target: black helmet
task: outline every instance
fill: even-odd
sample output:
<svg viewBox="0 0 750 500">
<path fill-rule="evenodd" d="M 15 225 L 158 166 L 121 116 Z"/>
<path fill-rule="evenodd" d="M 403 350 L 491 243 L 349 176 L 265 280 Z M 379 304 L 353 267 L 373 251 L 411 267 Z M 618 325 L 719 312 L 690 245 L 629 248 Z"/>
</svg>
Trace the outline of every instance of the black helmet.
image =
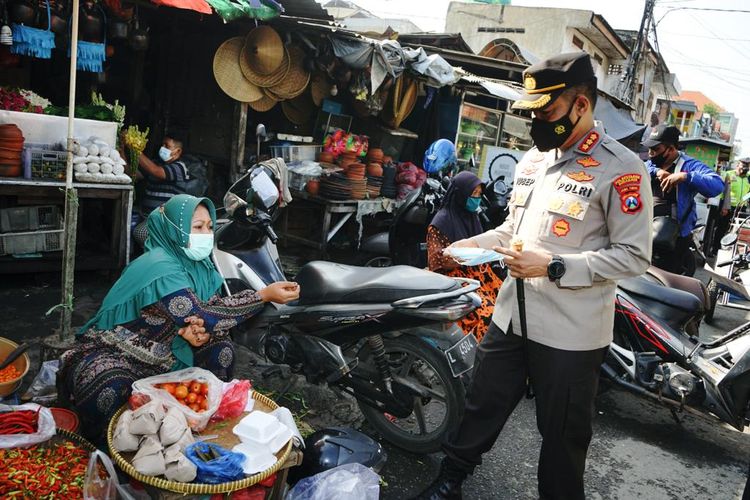
<svg viewBox="0 0 750 500">
<path fill-rule="evenodd" d="M 302 464 L 291 469 L 289 475 L 289 483 L 293 484 L 302 479 L 344 464 L 359 463 L 378 472 L 386 462 L 387 456 L 381 445 L 368 436 L 351 428 L 335 427 L 321 430 L 312 434 L 305 439 L 305 448 Z"/>
</svg>

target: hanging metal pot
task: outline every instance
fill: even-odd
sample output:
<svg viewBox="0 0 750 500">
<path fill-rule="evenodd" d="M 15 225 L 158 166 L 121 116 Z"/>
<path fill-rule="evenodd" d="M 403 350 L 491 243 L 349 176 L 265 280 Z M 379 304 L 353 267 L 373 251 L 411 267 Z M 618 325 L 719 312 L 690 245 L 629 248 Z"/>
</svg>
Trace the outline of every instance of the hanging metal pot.
<svg viewBox="0 0 750 500">
<path fill-rule="evenodd" d="M 81 40 L 94 43 L 102 43 L 104 39 L 104 34 L 105 24 L 101 8 L 95 2 L 89 1 L 82 3 L 79 21 L 80 25 L 79 36 Z"/>
<path fill-rule="evenodd" d="M 9 18 L 11 22 L 19 24 L 32 25 L 36 18 L 36 8 L 29 0 L 12 0 L 8 2 L 7 9 Z"/>
<path fill-rule="evenodd" d="M 147 29 L 143 29 L 139 27 L 138 9 L 136 5 L 136 12 L 134 24 L 134 29 L 130 33 L 129 38 L 129 42 L 132 49 L 136 51 L 145 51 L 148 49 L 149 41 L 149 35 Z"/>
</svg>

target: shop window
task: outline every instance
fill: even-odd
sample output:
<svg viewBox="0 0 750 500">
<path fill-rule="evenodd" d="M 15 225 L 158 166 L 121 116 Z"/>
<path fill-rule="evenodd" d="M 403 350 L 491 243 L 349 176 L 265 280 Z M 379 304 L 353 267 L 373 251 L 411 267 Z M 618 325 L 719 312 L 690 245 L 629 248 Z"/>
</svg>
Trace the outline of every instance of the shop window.
<svg viewBox="0 0 750 500">
<path fill-rule="evenodd" d="M 622 74 L 622 65 L 620 64 L 609 64 L 607 74 L 610 75 L 618 75 Z"/>
<path fill-rule="evenodd" d="M 584 42 L 579 38 L 575 35 L 573 35 L 572 42 L 574 46 L 581 50 L 585 49 L 584 48 Z"/>
<path fill-rule="evenodd" d="M 461 120 L 456 144 L 459 163 L 464 166 L 473 159 L 477 169 L 484 145 L 492 146 L 497 145 L 500 122 L 501 112 L 466 103 L 462 105 Z"/>
</svg>

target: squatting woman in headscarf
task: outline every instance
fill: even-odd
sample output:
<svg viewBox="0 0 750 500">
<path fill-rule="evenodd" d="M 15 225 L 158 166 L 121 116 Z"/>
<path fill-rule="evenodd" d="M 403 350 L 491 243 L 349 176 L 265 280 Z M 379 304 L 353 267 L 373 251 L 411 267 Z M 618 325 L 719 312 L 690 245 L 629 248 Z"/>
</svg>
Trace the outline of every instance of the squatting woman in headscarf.
<svg viewBox="0 0 750 500">
<path fill-rule="evenodd" d="M 473 173 L 464 170 L 453 178 L 444 198 L 441 208 L 433 219 L 427 231 L 428 263 L 430 270 L 454 277 L 464 277 L 480 281 L 482 287 L 476 291 L 482 299 L 481 306 L 458 322 L 464 333 L 476 335 L 478 341 L 481 340 L 491 321 L 496 295 L 502 283 L 488 263 L 471 267 L 459 265 L 453 258 L 443 255 L 443 250 L 453 242 L 474 236 L 483 232 L 478 213 L 482 192 L 481 180 Z"/>
<path fill-rule="evenodd" d="M 299 298 L 299 285 L 289 282 L 278 282 L 256 292 L 247 291 L 224 298 L 217 296 L 222 280 L 210 258 L 213 246 L 214 204 L 208 199 L 178 194 L 149 215 L 146 253 L 131 263 L 108 293 L 96 315 L 80 330 L 75 347 L 62 355 L 58 383 L 60 394 L 71 399 L 82 418 L 89 435 L 98 437 L 114 413 L 129 397 L 132 383 L 138 379 L 192 366 L 208 369 L 223 380 L 231 379 L 235 355 L 228 330 L 260 311 L 266 302 L 286 303 Z"/>
</svg>

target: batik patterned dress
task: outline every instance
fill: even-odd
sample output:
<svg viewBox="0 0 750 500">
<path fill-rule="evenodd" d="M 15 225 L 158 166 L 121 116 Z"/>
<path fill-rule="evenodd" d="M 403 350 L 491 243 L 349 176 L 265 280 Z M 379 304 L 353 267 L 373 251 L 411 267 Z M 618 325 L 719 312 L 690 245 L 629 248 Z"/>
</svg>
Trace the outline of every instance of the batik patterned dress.
<svg viewBox="0 0 750 500">
<path fill-rule="evenodd" d="M 484 264 L 477 266 L 461 266 L 448 270 L 455 262 L 452 258 L 443 255 L 443 250 L 451 244 L 450 239 L 432 225 L 428 227 L 427 235 L 428 263 L 430 270 L 453 277 L 460 277 L 478 280 L 481 284 L 480 288 L 476 291 L 482 300 L 481 306 L 457 322 L 465 334 L 473 334 L 480 341 L 490 325 L 497 293 L 502 284 L 502 280 L 496 275 L 489 264 Z"/>
<path fill-rule="evenodd" d="M 202 318 L 210 339 L 204 346 L 193 348 L 194 366 L 209 370 L 222 380 L 228 380 L 232 377 L 235 354 L 229 331 L 234 326 L 258 313 L 264 306 L 257 292 L 247 291 L 225 298 L 215 295 L 204 303 L 189 289 L 183 289 L 165 296 L 157 302 L 142 309 L 139 318 L 109 330 L 90 329 L 76 339 L 76 346 L 62 355 L 57 387 L 63 397 L 71 400 L 83 421 L 82 428 L 88 436 L 98 437 L 105 428 L 111 417 L 127 400 L 131 392 L 131 385 L 135 380 L 168 372 L 176 361 L 171 349 L 172 342 L 181 327 L 185 326 L 185 317 L 196 316 Z"/>
</svg>

